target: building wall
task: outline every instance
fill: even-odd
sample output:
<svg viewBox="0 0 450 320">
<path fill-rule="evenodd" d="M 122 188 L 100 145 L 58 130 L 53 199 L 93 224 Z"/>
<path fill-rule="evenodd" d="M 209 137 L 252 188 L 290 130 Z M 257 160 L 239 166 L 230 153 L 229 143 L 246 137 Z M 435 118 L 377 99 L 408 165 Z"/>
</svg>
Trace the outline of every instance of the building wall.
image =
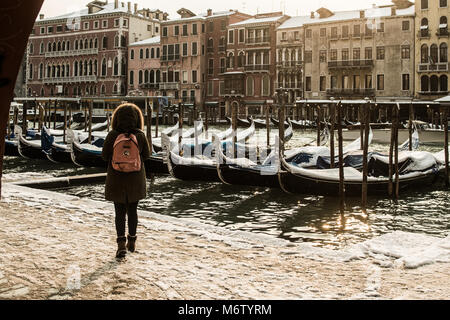
<svg viewBox="0 0 450 320">
<path fill-rule="evenodd" d="M 160 94 L 159 88 L 159 84 L 161 80 L 161 76 L 160 71 L 161 67 L 160 58 L 160 43 L 154 44 L 130 46 L 128 50 L 128 95 L 144 95 L 148 96 Z M 131 74 L 133 74 L 133 81 L 131 84 Z M 133 55 L 131 54 L 132 50 L 134 53 L 134 58 L 132 59 Z M 143 54 L 141 59 L 141 49 Z M 142 74 L 140 82 L 140 73 Z M 148 75 L 146 82 L 146 74 Z M 151 56 L 153 51 L 153 57 Z M 148 58 L 147 55 L 147 50 L 148 52 Z"/>
<path fill-rule="evenodd" d="M 439 28 L 442 16 L 446 18 L 447 24 L 450 18 L 449 1 L 441 0 L 429 0 L 423 2 L 427 4 L 426 8 L 422 9 L 422 1 L 417 1 L 415 11 L 416 15 L 415 20 L 415 48 L 416 46 L 415 55 L 416 65 L 415 84 L 416 98 L 428 100 L 438 98 L 447 95 L 449 91 L 448 86 L 449 69 L 450 71 L 448 48 L 450 43 L 449 38 L 448 25 L 444 28 Z M 437 46 L 437 60 L 433 57 L 431 61 L 425 57 L 425 61 L 422 61 L 422 46 L 426 46 L 425 52 L 428 52 L 428 56 L 433 56 L 431 48 L 433 46 Z M 427 29 L 421 29 L 423 18 L 428 20 Z M 441 55 L 439 49 L 446 45 L 447 54 Z M 428 79 L 428 85 L 422 83 L 422 77 Z M 432 84 L 432 79 L 437 80 L 437 86 Z"/>
</svg>

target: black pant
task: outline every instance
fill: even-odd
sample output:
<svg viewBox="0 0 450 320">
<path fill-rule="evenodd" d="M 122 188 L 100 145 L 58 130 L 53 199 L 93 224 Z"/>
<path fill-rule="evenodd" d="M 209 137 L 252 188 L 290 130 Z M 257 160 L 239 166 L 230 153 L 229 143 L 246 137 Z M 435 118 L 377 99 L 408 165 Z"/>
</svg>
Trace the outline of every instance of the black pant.
<svg viewBox="0 0 450 320">
<path fill-rule="evenodd" d="M 126 221 L 126 217 L 128 214 L 128 233 L 131 237 L 136 235 L 138 221 L 137 210 L 138 202 L 135 203 L 130 203 L 124 204 L 118 203 L 114 203 L 115 207 L 115 223 L 116 227 L 117 237 L 125 237 Z"/>
</svg>

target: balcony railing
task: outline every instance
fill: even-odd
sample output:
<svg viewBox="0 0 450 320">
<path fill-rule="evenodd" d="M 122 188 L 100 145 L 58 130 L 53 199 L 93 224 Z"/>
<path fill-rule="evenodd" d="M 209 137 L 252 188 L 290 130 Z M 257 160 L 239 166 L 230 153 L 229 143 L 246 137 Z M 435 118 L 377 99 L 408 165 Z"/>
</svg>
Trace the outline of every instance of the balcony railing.
<svg viewBox="0 0 450 320">
<path fill-rule="evenodd" d="M 252 44 L 267 43 L 271 41 L 271 38 L 267 36 L 265 37 L 247 38 L 246 40 L 246 44 Z"/>
<path fill-rule="evenodd" d="M 295 60 L 291 60 L 293 61 L 278 61 L 277 63 L 277 67 L 286 68 L 301 67 L 303 63 L 303 61 Z"/>
<path fill-rule="evenodd" d="M 90 82 L 96 82 L 97 80 L 97 75 L 91 75 L 89 76 L 81 76 L 69 77 L 49 78 L 44 78 L 43 81 L 46 84 L 60 84 L 69 83 Z"/>
<path fill-rule="evenodd" d="M 214 53 L 214 47 L 207 47 L 207 53 Z"/>
<path fill-rule="evenodd" d="M 65 51 L 56 51 L 46 52 L 45 54 L 45 58 L 58 57 L 81 56 L 79 55 L 97 55 L 98 53 L 98 48 L 92 48 L 90 49 L 73 50 Z"/>
<path fill-rule="evenodd" d="M 246 65 L 244 69 L 246 71 L 269 71 L 270 65 L 268 64 L 263 64 L 261 65 Z"/>
<path fill-rule="evenodd" d="M 180 60 L 180 54 L 173 54 L 169 55 L 161 55 L 161 61 L 175 61 Z"/>
<path fill-rule="evenodd" d="M 424 30 L 419 30 L 419 32 L 417 34 L 418 38 L 430 38 L 431 34 L 431 32 L 427 29 L 422 29 Z"/>
<path fill-rule="evenodd" d="M 181 98 L 183 103 L 186 103 L 191 104 L 195 103 L 195 97 L 189 96 L 184 96 Z"/>
<path fill-rule="evenodd" d="M 443 62 L 439 63 L 432 64 L 428 63 L 422 63 L 418 65 L 418 72 L 448 72 L 449 70 L 449 63 L 447 62 Z"/>
<path fill-rule="evenodd" d="M 219 52 L 223 52 L 226 51 L 226 46 L 224 45 L 219 45 L 218 48 Z"/>
<path fill-rule="evenodd" d="M 244 89 L 242 88 L 224 88 L 223 94 L 226 95 L 244 95 Z"/>
<path fill-rule="evenodd" d="M 162 90 L 179 90 L 180 86 L 181 85 L 177 82 L 163 82 L 159 83 L 159 89 Z"/>
<path fill-rule="evenodd" d="M 296 83 L 291 81 L 292 82 L 288 82 L 282 83 L 277 82 L 273 85 L 275 85 L 275 88 L 281 88 L 289 90 L 302 90 L 302 84 L 301 82 L 297 82 L 297 85 Z"/>
<path fill-rule="evenodd" d="M 375 89 L 369 89 L 355 88 L 349 89 L 335 88 L 333 89 L 327 89 L 327 92 L 326 90 L 328 96 L 359 96 L 364 97 L 368 96 L 368 97 L 376 95 L 375 94 Z"/>
<path fill-rule="evenodd" d="M 155 90 L 159 89 L 159 83 L 143 83 L 139 85 L 139 88 L 142 89 L 157 89 Z"/>
<path fill-rule="evenodd" d="M 447 28 L 442 28 L 438 29 L 438 30 L 436 34 L 439 37 L 449 37 L 450 34 Z"/>
<path fill-rule="evenodd" d="M 353 60 L 329 61 L 328 64 L 328 68 L 334 69 L 341 68 L 368 68 L 373 67 L 373 60 L 369 59 L 371 60 Z"/>
</svg>

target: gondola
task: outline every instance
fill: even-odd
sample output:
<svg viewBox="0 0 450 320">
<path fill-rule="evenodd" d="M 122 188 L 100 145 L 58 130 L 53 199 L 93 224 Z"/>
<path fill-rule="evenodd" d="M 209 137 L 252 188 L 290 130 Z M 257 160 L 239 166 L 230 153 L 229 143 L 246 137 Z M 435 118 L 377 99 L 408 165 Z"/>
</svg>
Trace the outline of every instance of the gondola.
<svg viewBox="0 0 450 320">
<path fill-rule="evenodd" d="M 194 137 L 195 133 L 198 132 L 202 132 L 203 128 L 203 122 L 199 120 L 194 128 L 191 128 L 187 130 L 182 133 L 182 139 L 186 139 Z M 158 153 L 162 151 L 162 148 L 161 137 L 157 137 L 159 138 L 153 138 L 152 141 L 154 151 Z M 178 137 L 178 135 L 176 135 L 179 125 L 177 124 L 170 128 L 169 127 L 171 134 L 171 138 L 174 142 Z M 164 130 L 162 134 L 164 134 L 168 135 Z"/>
<path fill-rule="evenodd" d="M 287 162 L 285 158 L 281 158 L 281 169 L 278 174 L 279 182 L 282 189 L 290 193 L 336 196 L 339 196 L 339 168 L 329 169 L 308 169 L 297 166 Z M 430 153 L 413 151 L 414 152 L 406 152 L 403 159 L 400 160 L 400 165 L 403 169 L 399 176 L 399 186 L 402 191 L 410 188 L 428 186 L 436 182 L 442 169 L 436 162 L 434 157 Z M 388 189 L 389 181 L 386 170 L 388 163 L 385 156 L 373 154 L 369 162 L 368 190 L 368 195 L 386 194 Z M 360 196 L 362 191 L 362 185 L 363 177 L 361 171 L 351 167 L 344 167 L 344 178 L 345 192 L 347 196 Z M 419 164 L 424 161 L 431 163 L 428 167 L 421 170 L 408 170 L 408 168 L 421 165 Z"/>
<path fill-rule="evenodd" d="M 12 156 L 17 157 L 15 156 L 20 156 L 18 150 L 18 140 L 14 135 L 10 135 L 10 136 L 5 138 L 5 148 L 4 155 L 7 156 Z"/>
<path fill-rule="evenodd" d="M 22 136 L 22 128 L 16 125 L 15 129 L 15 133 L 18 137 L 18 151 L 19 155 L 25 158 L 30 159 L 47 159 L 46 155 L 42 151 L 41 146 L 41 142 L 40 137 L 37 139 L 27 139 Z"/>
<path fill-rule="evenodd" d="M 68 130 L 67 139 L 68 144 L 70 152 L 71 160 L 75 165 L 82 167 L 94 167 L 107 168 L 107 162 L 103 160 L 102 155 L 102 150 L 104 142 L 104 137 L 94 137 L 91 143 L 85 140 L 81 142 L 79 136 L 77 137 L 72 130 Z"/>
<path fill-rule="evenodd" d="M 51 135 L 46 127 L 44 126 L 41 132 L 41 147 L 43 152 L 49 160 L 55 163 L 68 163 L 72 162 L 71 155 L 71 150 L 69 146 L 59 139 L 59 141 L 56 141 L 55 137 Z"/>
</svg>

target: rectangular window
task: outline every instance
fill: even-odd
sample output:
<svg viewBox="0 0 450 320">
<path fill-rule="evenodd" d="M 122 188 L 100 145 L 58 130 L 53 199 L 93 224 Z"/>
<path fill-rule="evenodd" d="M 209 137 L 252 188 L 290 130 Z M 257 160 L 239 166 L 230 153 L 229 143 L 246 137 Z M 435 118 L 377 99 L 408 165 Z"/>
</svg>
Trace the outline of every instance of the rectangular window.
<svg viewBox="0 0 450 320">
<path fill-rule="evenodd" d="M 286 41 L 287 39 L 287 32 L 282 32 L 282 36 L 281 39 L 282 41 Z"/>
<path fill-rule="evenodd" d="M 384 75 L 382 74 L 378 75 L 377 76 L 377 90 L 381 91 L 384 90 Z"/>
<path fill-rule="evenodd" d="M 410 21 L 402 21 L 402 30 L 405 31 L 409 31 L 410 27 Z"/>
<path fill-rule="evenodd" d="M 349 60 L 349 49 L 342 49 L 342 59 L 340 60 L 347 61 Z"/>
<path fill-rule="evenodd" d="M 327 51 L 325 50 L 321 50 L 319 54 L 319 61 L 322 62 L 327 62 Z"/>
<path fill-rule="evenodd" d="M 239 43 L 241 43 L 245 42 L 245 29 L 240 29 L 239 32 Z"/>
<path fill-rule="evenodd" d="M 447 0 L 439 0 L 440 5 L 438 6 L 441 8 L 446 8 L 447 6 Z"/>
<path fill-rule="evenodd" d="M 319 82 L 320 91 L 326 91 L 326 76 L 320 76 L 320 84 Z"/>
<path fill-rule="evenodd" d="M 183 43 L 182 46 L 182 54 L 183 56 L 187 56 L 188 54 L 188 45 L 187 43 Z"/>
<path fill-rule="evenodd" d="M 212 75 L 214 72 L 214 59 L 209 59 L 208 64 L 208 75 Z"/>
<path fill-rule="evenodd" d="M 337 87 L 337 76 L 331 76 L 330 81 L 331 90 L 332 89 L 336 89 Z"/>
<path fill-rule="evenodd" d="M 197 81 L 197 70 L 192 70 L 192 83 L 197 83 L 198 79 Z"/>
<path fill-rule="evenodd" d="M 53 33 L 53 26 L 49 26 L 47 29 L 47 33 L 49 34 Z"/>
<path fill-rule="evenodd" d="M 208 96 L 213 96 L 214 89 L 213 86 L 213 81 L 208 81 Z"/>
<path fill-rule="evenodd" d="M 60 25 L 56 27 L 56 32 L 58 33 L 63 32 L 63 26 Z M 89 23 L 87 23 L 87 28 L 85 23 L 85 29 L 88 29 L 89 27 Z"/>
<path fill-rule="evenodd" d="M 295 31 L 294 34 L 294 39 L 296 40 L 300 40 L 300 33 L 297 31 Z"/>
<path fill-rule="evenodd" d="M 152 25 L 147 25 L 147 31 L 151 32 L 152 30 Z"/>
<path fill-rule="evenodd" d="M 354 48 L 353 51 L 353 60 L 360 60 L 361 56 L 360 58 L 360 48 Z"/>
<path fill-rule="evenodd" d="M 205 26 L 204 22 L 201 26 L 202 32 L 203 33 L 205 33 Z"/>
<path fill-rule="evenodd" d="M 305 36 L 305 37 L 309 39 L 312 38 L 312 30 L 311 29 L 307 29 L 305 33 L 306 33 Z"/>
<path fill-rule="evenodd" d="M 365 50 L 365 59 L 368 60 L 372 60 L 372 47 L 366 47 Z"/>
<path fill-rule="evenodd" d="M 186 24 L 185 23 L 182 27 L 182 36 L 188 36 L 188 25 Z"/>
<path fill-rule="evenodd" d="M 402 59 L 410 59 L 410 46 L 408 45 L 403 45 L 401 48 L 401 55 Z"/>
<path fill-rule="evenodd" d="M 327 31 L 327 29 L 325 28 L 320 28 L 320 37 L 326 37 Z"/>
<path fill-rule="evenodd" d="M 353 36 L 356 37 L 360 37 L 360 25 L 354 25 L 353 28 Z"/>
<path fill-rule="evenodd" d="M 370 75 L 366 75 L 365 78 L 365 88 L 368 89 L 372 89 L 372 75 L 368 74 Z"/>
<path fill-rule="evenodd" d="M 167 27 L 163 27 L 162 30 L 162 37 L 167 37 L 168 35 L 168 28 Z"/>
<path fill-rule="evenodd" d="M 330 60 L 332 61 L 336 61 L 338 58 L 337 50 L 335 49 L 331 50 L 330 51 Z"/>
<path fill-rule="evenodd" d="M 385 58 L 385 48 L 383 47 L 377 47 L 377 60 L 384 60 Z"/>
<path fill-rule="evenodd" d="M 119 27 L 120 23 L 120 19 L 115 19 L 114 22 L 114 27 Z"/>
<path fill-rule="evenodd" d="M 305 91 L 311 91 L 311 77 L 309 76 L 308 75 L 305 79 Z"/>
<path fill-rule="evenodd" d="M 228 44 L 234 44 L 234 30 L 229 30 L 228 33 Z"/>
<path fill-rule="evenodd" d="M 46 28 L 42 27 L 40 29 L 40 34 L 45 34 L 45 29 Z"/>
<path fill-rule="evenodd" d="M 208 32 L 213 32 L 214 30 L 214 22 L 212 21 L 211 20 L 208 24 Z"/>
<path fill-rule="evenodd" d="M 126 27 L 128 26 L 128 21 L 129 20 L 125 19 L 123 21 L 123 26 Z"/>
<path fill-rule="evenodd" d="M 421 0 L 421 9 L 428 9 L 428 0 Z"/>
<path fill-rule="evenodd" d="M 342 89 L 349 89 L 349 76 L 345 75 L 343 76 L 342 77 L 342 81 L 341 85 Z"/>
<path fill-rule="evenodd" d="M 305 51 L 305 63 L 312 63 L 312 51 Z"/>
<path fill-rule="evenodd" d="M 174 36 L 178 36 L 179 34 L 179 26 L 177 25 L 175 26 L 174 27 Z"/>
<path fill-rule="evenodd" d="M 95 21 L 94 24 L 94 29 L 99 29 L 99 21 Z"/>
<path fill-rule="evenodd" d="M 360 80 L 360 76 L 358 75 L 354 75 L 353 78 L 353 89 L 360 89 L 361 87 Z"/>
<path fill-rule="evenodd" d="M 102 28 L 108 28 L 108 20 L 103 20 L 102 23 Z"/>
<path fill-rule="evenodd" d="M 197 42 L 192 42 L 192 56 L 197 56 L 198 52 Z"/>
<path fill-rule="evenodd" d="M 188 72 L 186 71 L 182 71 L 182 82 L 184 83 L 188 83 Z"/>
<path fill-rule="evenodd" d="M 342 38 L 348 38 L 349 36 L 349 26 L 345 25 L 347 26 L 342 26 Z"/>
<path fill-rule="evenodd" d="M 410 75 L 408 74 L 402 74 L 402 90 L 405 91 L 409 91 L 410 89 Z"/>
<path fill-rule="evenodd" d="M 224 95 L 225 93 L 225 83 L 224 81 L 220 81 L 219 84 L 219 93 L 220 95 Z"/>
<path fill-rule="evenodd" d="M 331 30 L 331 38 L 336 39 L 338 36 L 338 28 L 336 27 L 332 27 Z"/>
<path fill-rule="evenodd" d="M 192 26 L 192 35 L 197 35 L 198 33 L 197 29 L 197 25 L 195 22 Z"/>
<path fill-rule="evenodd" d="M 377 24 L 377 32 L 382 33 L 384 32 L 385 26 L 384 22 L 381 22 Z"/>
<path fill-rule="evenodd" d="M 89 22 L 85 22 L 84 25 L 84 30 L 89 30 Z M 61 27 L 61 32 L 62 30 L 62 25 Z"/>
</svg>

